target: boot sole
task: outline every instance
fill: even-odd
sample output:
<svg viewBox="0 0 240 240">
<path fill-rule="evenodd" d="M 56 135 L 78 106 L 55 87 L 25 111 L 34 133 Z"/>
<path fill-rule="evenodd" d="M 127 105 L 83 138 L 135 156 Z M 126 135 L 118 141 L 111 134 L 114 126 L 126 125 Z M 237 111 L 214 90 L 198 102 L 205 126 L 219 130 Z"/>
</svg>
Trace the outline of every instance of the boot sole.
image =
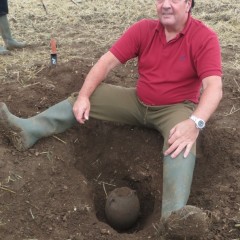
<svg viewBox="0 0 240 240">
<path fill-rule="evenodd" d="M 21 140 L 25 138 L 24 137 L 21 128 L 19 128 L 15 126 L 12 124 L 11 123 L 7 115 L 7 111 L 8 113 L 9 111 L 5 103 L 0 103 L 0 119 L 1 131 L 3 131 L 4 135 L 8 138 L 15 148 L 19 151 L 24 151 L 28 149 L 28 147 L 24 147 L 27 145 Z"/>
<path fill-rule="evenodd" d="M 7 50 L 21 49 L 26 47 L 28 45 L 23 44 L 25 45 L 23 45 L 19 46 L 21 45 L 18 46 L 14 45 L 16 46 L 10 45 L 8 45 L 6 46 Z"/>
<path fill-rule="evenodd" d="M 2 51 L 1 50 L 0 55 L 11 55 L 11 52 L 7 50 L 6 51 Z"/>
</svg>

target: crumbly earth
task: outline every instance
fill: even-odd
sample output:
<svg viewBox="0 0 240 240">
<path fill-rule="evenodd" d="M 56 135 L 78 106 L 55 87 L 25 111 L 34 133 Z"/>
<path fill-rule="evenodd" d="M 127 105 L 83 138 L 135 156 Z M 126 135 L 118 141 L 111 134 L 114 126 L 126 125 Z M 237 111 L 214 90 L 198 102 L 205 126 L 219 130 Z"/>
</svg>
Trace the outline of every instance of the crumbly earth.
<svg viewBox="0 0 240 240">
<path fill-rule="evenodd" d="M 62 134 L 42 139 L 30 149 L 24 152 L 19 152 L 10 144 L 6 135 L 2 131 L 0 137 L 0 239 L 7 240 L 87 240 L 127 240 L 166 239 L 161 234 L 160 216 L 161 212 L 162 160 L 161 150 L 163 142 L 159 133 L 153 130 L 98 121 L 91 118 L 84 126 L 76 125 Z M 95 30 L 104 33 L 107 28 L 115 34 L 118 29 L 112 20 L 120 16 L 112 14 L 111 19 L 101 12 L 100 2 L 96 0 L 97 6 L 94 15 L 86 11 L 85 16 L 80 10 L 79 5 L 86 9 L 85 1 L 74 4 L 74 1 L 58 0 L 62 5 L 57 8 L 52 1 L 44 1 L 49 12 L 46 16 L 39 0 L 26 1 L 20 2 L 13 0 L 11 21 L 15 34 L 30 42 L 34 47 L 12 52 L 12 56 L 1 56 L 0 89 L 0 101 L 4 101 L 12 112 L 18 116 L 25 118 L 32 116 L 65 99 L 74 91 L 78 91 L 86 75 L 93 63 L 111 44 L 112 40 L 108 42 L 108 36 L 97 38 L 91 24 L 96 25 Z M 239 104 L 240 92 L 239 86 L 240 72 L 236 60 L 235 65 L 224 65 L 224 96 L 217 111 L 209 121 L 205 130 L 201 132 L 198 141 L 197 159 L 189 204 L 211 212 L 212 225 L 202 240 L 231 240 L 240 238 L 240 129 L 238 124 L 240 117 Z M 107 224 L 104 212 L 106 193 L 110 193 L 115 187 L 129 187 L 136 190 L 140 201 L 141 213 L 137 223 L 129 231 L 117 232 Z M 105 82 L 127 86 L 134 86 L 136 79 L 136 63 L 133 61 L 113 71 Z M 50 66 L 48 39 L 44 33 L 47 29 L 59 33 L 58 39 L 63 40 L 59 48 L 60 56 L 55 67 Z M 233 62 L 240 49 L 230 38 L 227 45 L 223 40 L 223 63 Z M 206 19 L 213 18 L 223 21 L 215 16 L 214 8 L 210 8 Z M 65 15 L 61 11 L 61 18 L 58 14 L 64 7 L 66 10 Z M 119 14 L 123 9 L 119 1 Z M 138 14 L 136 18 L 145 17 Z M 94 4 L 89 0 L 86 4 Z M 33 3 L 27 7 L 28 1 Z M 65 49 L 69 48 L 69 56 Z M 143 5 L 148 1 L 141 1 Z"/>
<path fill-rule="evenodd" d="M 178 238 L 184 236 L 187 238 L 199 238 L 199 236 L 204 236 L 207 231 L 209 230 L 209 226 L 211 223 L 211 217 L 207 211 L 203 211 L 203 210 L 197 207 L 189 205 L 186 205 L 186 206 L 179 210 L 172 212 L 172 214 L 164 221 L 163 219 L 163 224 L 165 228 L 165 233 L 169 236 Z"/>
</svg>

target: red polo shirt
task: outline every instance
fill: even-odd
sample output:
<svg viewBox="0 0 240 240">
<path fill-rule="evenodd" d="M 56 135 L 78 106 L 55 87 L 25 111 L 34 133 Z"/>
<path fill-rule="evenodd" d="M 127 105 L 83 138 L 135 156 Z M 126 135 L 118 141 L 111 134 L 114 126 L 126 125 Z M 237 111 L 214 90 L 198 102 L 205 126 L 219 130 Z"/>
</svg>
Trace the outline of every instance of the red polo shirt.
<svg viewBox="0 0 240 240">
<path fill-rule="evenodd" d="M 217 35 L 201 22 L 189 16 L 187 23 L 183 31 L 176 36 L 176 38 L 167 43 L 163 25 L 157 20 L 149 20 L 145 19 L 138 22 L 131 26 L 111 48 L 110 50 L 118 59 L 122 64 L 131 59 L 138 56 L 138 71 L 139 75 L 137 83 L 137 95 L 141 101 L 149 105 L 164 105 L 178 103 L 188 100 L 198 104 L 200 94 L 200 90 L 202 83 L 202 79 L 209 76 L 222 76 L 221 59 L 221 54 L 220 47 Z"/>
</svg>

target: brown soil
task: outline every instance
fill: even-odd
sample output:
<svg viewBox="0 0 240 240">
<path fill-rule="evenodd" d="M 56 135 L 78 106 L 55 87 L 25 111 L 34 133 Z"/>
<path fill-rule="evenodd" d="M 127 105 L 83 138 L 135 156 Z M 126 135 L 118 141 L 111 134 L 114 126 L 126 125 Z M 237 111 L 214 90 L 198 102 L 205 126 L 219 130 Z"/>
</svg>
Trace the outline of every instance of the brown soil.
<svg viewBox="0 0 240 240">
<path fill-rule="evenodd" d="M 84 126 L 77 125 L 65 132 L 56 136 L 42 139 L 28 151 L 20 152 L 13 148 L 4 134 L 0 134 L 0 239 L 7 240 L 68 240 L 113 240 L 164 239 L 160 234 L 160 216 L 162 176 L 162 159 L 161 150 L 163 141 L 159 133 L 153 130 L 98 121 L 90 119 Z M 218 109 L 199 136 L 197 160 L 189 204 L 211 212 L 213 225 L 202 239 L 207 240 L 239 239 L 240 233 L 239 225 L 240 221 L 240 130 L 239 125 L 240 111 L 230 111 L 239 109 L 240 90 L 234 83 L 233 79 L 238 81 L 240 77 L 240 71 L 226 66 L 224 73 L 224 97 Z M 65 62 L 59 61 L 56 67 L 52 67 L 45 63 L 34 62 L 34 83 L 22 85 L 18 81 L 14 81 L 11 76 L 16 76 L 15 72 L 0 86 L 0 101 L 4 101 L 12 112 L 21 117 L 30 117 L 58 102 L 65 99 L 74 91 L 78 91 L 84 79 L 92 64 L 92 59 L 85 60 L 78 57 Z M 111 228 L 106 222 L 104 211 L 106 197 L 105 192 L 110 193 L 115 187 L 129 187 L 137 191 L 141 207 L 141 214 L 136 224 L 129 231 L 118 232 Z M 136 78 L 135 62 L 131 62 L 127 65 L 116 69 L 105 82 L 122 85 L 133 86 Z M 223 61 L 231 60 L 234 54 L 239 51 L 239 47 L 235 46 L 234 52 L 231 46 L 223 48 Z M 103 53 L 104 49 L 99 49 L 94 52 L 94 61 Z M 88 42 L 88 50 L 96 48 L 96 42 Z M 26 50 L 33 53 L 34 49 Z"/>
<path fill-rule="evenodd" d="M 141 239 L 154 238 L 160 217 L 162 174 L 162 159 L 161 154 L 162 138 L 156 131 L 147 129 L 102 122 L 91 119 L 88 123 L 82 126 L 77 125 L 71 129 L 55 137 L 51 137 L 40 140 L 34 147 L 25 152 L 19 152 L 12 147 L 4 135 L 0 136 L 0 180 L 2 185 L 0 190 L 1 222 L 0 228 L 2 239 L 114 239 Z M 226 117 L 222 114 L 232 105 L 229 96 L 237 95 L 228 83 L 234 73 L 225 73 L 224 81 L 225 85 L 225 96 L 218 110 L 198 139 L 198 149 L 197 162 L 189 204 L 211 211 L 214 215 L 214 223 L 210 231 L 204 239 L 233 239 L 239 236 L 239 230 L 233 226 L 240 221 L 239 209 L 240 195 L 239 171 L 240 165 L 239 160 L 240 154 L 238 121 L 239 117 L 239 112 Z M 83 80 L 90 67 L 76 60 L 68 63 L 54 67 L 48 67 L 39 74 L 37 84 L 24 88 L 19 88 L 16 83 L 3 85 L 0 92 L 1 99 L 5 101 L 13 113 L 22 117 L 28 117 L 44 110 L 48 107 L 68 97 L 70 93 L 79 89 L 80 85 L 79 79 Z M 104 214 L 105 200 L 105 188 L 108 193 L 117 187 L 129 186 L 137 191 L 141 205 L 141 215 L 136 225 L 126 233 L 118 233 L 107 224 Z M 107 82 L 116 83 L 121 80 L 113 74 Z M 122 75 L 127 74 L 126 69 L 117 69 Z"/>
</svg>

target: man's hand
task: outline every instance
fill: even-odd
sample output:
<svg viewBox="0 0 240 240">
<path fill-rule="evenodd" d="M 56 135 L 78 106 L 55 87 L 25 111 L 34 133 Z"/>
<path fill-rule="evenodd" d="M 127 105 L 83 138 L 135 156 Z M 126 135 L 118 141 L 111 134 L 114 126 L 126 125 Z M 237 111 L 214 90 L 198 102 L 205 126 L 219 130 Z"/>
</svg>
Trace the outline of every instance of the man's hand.
<svg viewBox="0 0 240 240">
<path fill-rule="evenodd" d="M 170 131 L 168 142 L 170 146 L 169 147 L 164 153 L 165 156 L 171 154 L 171 157 L 174 158 L 178 156 L 180 152 L 184 151 L 184 157 L 186 158 L 188 155 L 190 151 L 198 136 L 200 130 L 196 128 L 195 124 L 192 120 L 188 119 L 188 120 L 183 121 L 173 127 Z"/>
<path fill-rule="evenodd" d="M 200 130 L 196 128 L 195 124 L 192 120 L 188 119 L 188 120 L 183 121 L 178 124 L 171 129 L 169 138 L 168 142 L 170 146 L 164 153 L 165 156 L 171 154 L 172 159 L 173 158 L 177 157 L 180 152 L 184 150 L 184 157 L 187 157 L 192 147 L 198 136 Z M 216 109 L 222 97 L 222 81 L 221 77 L 217 76 L 210 76 L 202 79 L 203 85 L 203 92 L 201 96 L 199 104 L 195 110 L 192 114 L 199 117 L 205 121 L 205 122 L 209 119 L 212 114 Z"/>
<path fill-rule="evenodd" d="M 81 89 L 79 93 L 78 98 L 73 107 L 73 111 L 76 119 L 80 124 L 84 124 L 85 121 L 89 119 L 90 107 L 90 101 L 89 99 L 92 94 L 96 89 L 100 83 L 104 80 L 110 71 L 115 67 L 120 64 L 120 61 L 109 51 L 103 55 L 91 69 L 87 76 Z"/>
<path fill-rule="evenodd" d="M 73 111 L 76 119 L 80 124 L 84 124 L 86 120 L 90 119 L 89 118 L 90 108 L 90 102 L 88 97 L 78 97 L 78 98 L 73 107 Z"/>
</svg>

